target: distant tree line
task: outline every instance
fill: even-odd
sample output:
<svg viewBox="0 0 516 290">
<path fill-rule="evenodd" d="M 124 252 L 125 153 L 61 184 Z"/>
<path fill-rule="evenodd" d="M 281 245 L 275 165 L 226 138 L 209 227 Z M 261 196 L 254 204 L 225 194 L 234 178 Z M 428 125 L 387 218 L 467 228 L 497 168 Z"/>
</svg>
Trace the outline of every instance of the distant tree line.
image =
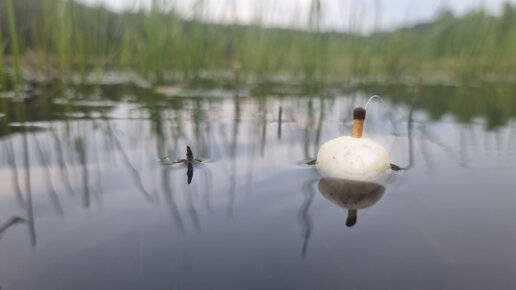
<svg viewBox="0 0 516 290">
<path fill-rule="evenodd" d="M 14 50 L 10 43 L 7 2 L 12 1 L 22 65 L 46 73 L 53 71 L 64 73 L 71 71 L 86 74 L 96 71 L 113 70 L 131 70 L 158 80 L 173 72 L 193 79 L 204 71 L 241 69 L 243 73 L 262 75 L 273 73 L 286 73 L 320 79 L 337 76 L 346 79 L 365 77 L 398 77 L 409 75 L 451 76 L 464 78 L 493 77 L 513 75 L 516 67 L 516 8 L 509 4 L 505 4 L 500 15 L 494 16 L 482 10 L 475 10 L 461 16 L 455 16 L 449 11 L 441 11 L 433 21 L 387 32 L 377 32 L 367 35 L 350 33 L 322 32 L 314 21 L 321 21 L 320 16 L 310 13 L 309 25 L 306 30 L 267 28 L 261 25 L 217 24 L 203 21 L 201 10 L 193 12 L 193 18 L 186 19 L 174 11 L 168 11 L 155 2 L 149 10 L 115 13 L 101 6 L 91 7 L 72 1 L 60 0 L 0 0 L 0 30 L 3 42 L 1 48 L 7 68 Z"/>
</svg>

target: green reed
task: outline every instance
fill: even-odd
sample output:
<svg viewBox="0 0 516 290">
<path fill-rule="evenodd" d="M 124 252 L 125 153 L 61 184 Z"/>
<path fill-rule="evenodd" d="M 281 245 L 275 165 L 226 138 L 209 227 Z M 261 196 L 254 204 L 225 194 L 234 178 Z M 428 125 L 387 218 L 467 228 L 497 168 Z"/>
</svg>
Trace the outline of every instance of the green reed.
<svg viewBox="0 0 516 290">
<path fill-rule="evenodd" d="M 328 76 L 336 76 L 340 79 L 383 76 L 394 77 L 409 75 L 455 75 L 466 79 L 513 73 L 516 66 L 513 53 L 516 49 L 516 8 L 506 3 L 498 17 L 481 10 L 472 11 L 460 17 L 443 10 L 432 22 L 386 32 L 361 33 L 361 11 L 370 12 L 368 7 L 353 6 L 357 12 L 349 17 L 350 33 L 340 33 L 323 30 L 325 2 L 313 0 L 306 22 L 306 29 L 269 28 L 264 25 L 266 16 L 276 11 L 257 9 L 251 25 L 241 25 L 236 22 L 237 1 L 233 2 L 233 21 L 228 24 L 208 22 L 210 13 L 206 0 L 195 0 L 186 15 L 175 8 L 179 1 L 154 0 L 148 10 L 129 10 L 114 13 L 101 6 L 90 7 L 71 0 L 2 0 L 8 8 L 0 12 L 3 36 L 9 35 L 8 47 L 0 61 L 13 68 L 15 79 L 21 79 L 21 61 L 28 69 L 27 52 L 35 52 L 38 62 L 37 69 L 46 71 L 57 68 L 63 78 L 77 72 L 84 78 L 89 74 L 111 70 L 135 71 L 157 82 L 163 81 L 170 72 L 179 73 L 189 79 L 196 79 L 205 71 L 238 70 L 246 73 L 265 76 L 272 73 L 284 73 L 303 76 L 312 81 L 325 81 Z"/>
<path fill-rule="evenodd" d="M 7 83 L 5 71 L 4 60 L 4 53 L 5 45 L 3 40 L 3 36 L 1 30 L 0 31 L 0 92 L 4 90 L 5 90 L 6 85 Z"/>
<path fill-rule="evenodd" d="M 13 81 L 14 84 L 19 85 L 21 81 L 21 74 L 20 55 L 20 51 L 18 41 L 18 33 L 16 30 L 16 23 L 14 9 L 12 0 L 7 0 L 8 27 L 9 31 L 9 36 L 11 52 L 13 59 L 14 78 Z"/>
</svg>

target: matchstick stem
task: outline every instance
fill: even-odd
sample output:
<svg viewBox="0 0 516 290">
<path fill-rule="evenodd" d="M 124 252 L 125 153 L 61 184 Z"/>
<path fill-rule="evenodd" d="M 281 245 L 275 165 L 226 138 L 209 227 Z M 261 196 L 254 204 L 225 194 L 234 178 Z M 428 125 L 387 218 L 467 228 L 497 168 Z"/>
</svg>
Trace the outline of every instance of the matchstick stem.
<svg viewBox="0 0 516 290">
<path fill-rule="evenodd" d="M 360 138 L 362 137 L 364 122 L 364 120 L 353 120 L 352 137 L 356 138 Z"/>
<path fill-rule="evenodd" d="M 357 138 L 361 138 L 363 133 L 364 122 L 366 113 L 365 109 L 361 107 L 358 107 L 354 109 L 353 114 L 353 120 L 352 137 Z"/>
</svg>

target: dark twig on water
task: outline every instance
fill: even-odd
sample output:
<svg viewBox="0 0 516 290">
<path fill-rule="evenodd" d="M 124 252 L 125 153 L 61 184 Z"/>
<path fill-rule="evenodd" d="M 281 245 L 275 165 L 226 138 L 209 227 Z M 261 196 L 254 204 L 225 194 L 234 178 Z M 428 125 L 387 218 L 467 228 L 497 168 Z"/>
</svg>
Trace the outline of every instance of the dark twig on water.
<svg viewBox="0 0 516 290">
<path fill-rule="evenodd" d="M 420 97 L 420 95 L 421 77 L 419 77 L 418 82 L 415 88 L 414 93 L 414 97 L 413 97 L 409 113 L 408 120 L 407 130 L 409 145 L 409 161 L 408 165 L 402 168 L 398 167 L 400 169 L 407 170 L 412 167 L 413 163 L 413 145 L 412 134 L 413 114 L 414 110 L 416 107 Z M 391 166 L 392 168 L 392 163 Z"/>
<path fill-rule="evenodd" d="M 191 162 L 190 163 L 194 160 L 193 153 L 190 147 L 187 144 L 187 152 L 186 156 L 187 158 L 187 162 Z"/>
<path fill-rule="evenodd" d="M 188 184 L 190 184 L 193 178 L 193 166 L 191 162 L 188 162 L 187 167 L 187 180 Z"/>
<path fill-rule="evenodd" d="M 281 139 L 282 131 L 282 106 L 279 107 L 278 118 L 278 139 Z"/>
<path fill-rule="evenodd" d="M 187 144 L 187 152 L 186 157 L 187 157 L 186 161 L 187 165 L 187 174 L 186 172 L 187 178 L 187 183 L 190 184 L 193 178 L 193 164 L 192 164 L 195 160 L 193 156 L 193 153 L 190 147 Z"/>
</svg>

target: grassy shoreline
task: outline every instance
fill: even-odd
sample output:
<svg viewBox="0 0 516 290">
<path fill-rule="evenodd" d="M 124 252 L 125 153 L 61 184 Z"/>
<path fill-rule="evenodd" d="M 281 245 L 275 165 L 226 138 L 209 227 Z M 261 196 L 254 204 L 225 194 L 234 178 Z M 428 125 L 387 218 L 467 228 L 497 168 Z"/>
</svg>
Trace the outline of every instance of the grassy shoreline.
<svg viewBox="0 0 516 290">
<path fill-rule="evenodd" d="M 156 82 L 163 82 L 171 72 L 178 73 L 185 79 L 199 79 L 204 71 L 216 72 L 220 71 L 253 76 L 266 76 L 270 74 L 285 74 L 304 78 L 309 81 L 323 83 L 335 78 L 348 82 L 358 79 L 402 79 L 408 76 L 450 77 L 450 79 L 469 80 L 504 77 L 513 78 L 516 70 L 516 8 L 506 3 L 500 16 L 494 16 L 478 9 L 458 17 L 444 10 L 431 22 L 387 32 L 378 32 L 367 35 L 352 33 L 322 32 L 319 27 L 321 19 L 320 6 L 313 5 L 307 30 L 299 30 L 280 28 L 267 28 L 260 25 L 216 24 L 201 21 L 203 8 L 196 6 L 190 20 L 173 11 L 164 12 L 164 7 L 156 2 L 149 11 L 115 13 L 102 7 L 89 7 L 70 0 L 0 0 L 0 33 L 5 44 L 1 59 L 5 65 L 0 72 L 0 77 L 10 71 L 19 76 L 20 69 L 43 76 L 67 77 L 72 73 L 86 76 L 108 71 L 133 72 Z M 8 8 L 10 3 L 14 6 L 10 15 Z"/>
</svg>

